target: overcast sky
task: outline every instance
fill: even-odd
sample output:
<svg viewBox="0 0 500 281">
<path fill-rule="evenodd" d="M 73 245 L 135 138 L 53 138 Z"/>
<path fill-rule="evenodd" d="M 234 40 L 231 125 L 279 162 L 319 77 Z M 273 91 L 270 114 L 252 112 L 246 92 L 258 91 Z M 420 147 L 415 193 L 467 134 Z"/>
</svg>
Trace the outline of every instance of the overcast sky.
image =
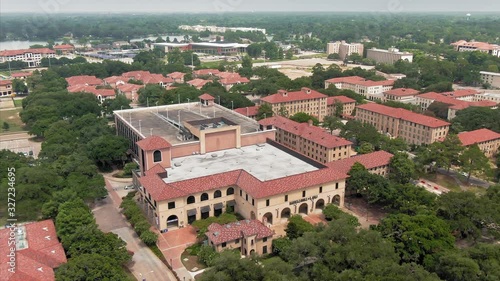
<svg viewBox="0 0 500 281">
<path fill-rule="evenodd" d="M 352 0 L 345 1 L 331 0 L 226 0 L 105 0 L 0 0 L 0 13 L 21 12 L 37 12 L 54 13 L 77 12 L 128 12 L 132 13 L 149 12 L 211 12 L 272 11 L 364 11 L 369 12 L 373 11 L 392 12 L 420 12 L 424 11 L 435 12 L 449 12 L 454 11 L 471 12 L 478 11 L 491 12 L 500 11 L 500 0 L 484 0 L 480 1 L 460 0 Z"/>
</svg>

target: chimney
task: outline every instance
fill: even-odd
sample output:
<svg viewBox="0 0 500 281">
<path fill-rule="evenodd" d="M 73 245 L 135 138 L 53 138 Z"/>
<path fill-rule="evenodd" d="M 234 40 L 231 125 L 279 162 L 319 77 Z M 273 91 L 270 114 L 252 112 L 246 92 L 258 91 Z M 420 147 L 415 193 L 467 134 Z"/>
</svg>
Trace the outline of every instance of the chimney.
<svg viewBox="0 0 500 281">
<path fill-rule="evenodd" d="M 307 88 L 308 87 L 304 87 L 301 89 L 304 93 L 309 94 L 311 93 L 311 89 Z"/>
<path fill-rule="evenodd" d="M 281 94 L 283 96 L 287 96 L 287 91 L 283 90 L 278 90 L 278 94 Z"/>
<path fill-rule="evenodd" d="M 309 126 L 313 126 L 313 121 L 314 120 L 310 119 L 309 118 L 308 123 Z"/>
</svg>

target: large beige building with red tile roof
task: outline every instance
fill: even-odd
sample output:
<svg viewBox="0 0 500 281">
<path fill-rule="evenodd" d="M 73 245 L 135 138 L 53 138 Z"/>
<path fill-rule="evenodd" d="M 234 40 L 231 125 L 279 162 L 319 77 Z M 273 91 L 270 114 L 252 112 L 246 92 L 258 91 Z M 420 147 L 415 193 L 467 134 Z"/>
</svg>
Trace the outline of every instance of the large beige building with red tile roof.
<svg viewBox="0 0 500 281">
<path fill-rule="evenodd" d="M 13 94 L 12 82 L 11 80 L 0 80 L 0 97 L 11 97 L 12 92 Z"/>
<path fill-rule="evenodd" d="M 370 153 L 358 155 L 348 158 L 328 163 L 327 165 L 337 171 L 344 173 L 348 173 L 352 167 L 356 163 L 360 163 L 371 173 L 383 176 L 387 176 L 389 172 L 389 167 L 390 161 L 393 156 L 392 154 L 385 151 L 378 151 Z"/>
<path fill-rule="evenodd" d="M 345 96 L 335 96 L 331 97 L 327 97 L 327 116 L 331 116 L 336 114 L 336 107 L 338 103 L 342 104 L 342 111 L 341 115 L 346 116 L 351 116 L 354 111 L 356 104 L 356 100 L 350 98 Z"/>
<path fill-rule="evenodd" d="M 491 44 L 484 42 L 480 42 L 472 41 L 468 42 L 464 40 L 461 40 L 450 44 L 455 47 L 454 48 L 455 50 L 460 52 L 473 51 L 477 51 L 490 54 L 491 55 L 495 56 L 500 57 L 500 46 L 496 44 Z"/>
<path fill-rule="evenodd" d="M 420 93 L 420 91 L 409 88 L 396 88 L 398 89 L 394 89 L 387 91 L 383 92 L 383 97 L 384 95 L 383 101 L 394 101 L 406 103 L 411 102 L 416 98 L 414 97 Z"/>
<path fill-rule="evenodd" d="M 392 89 L 394 84 L 394 80 L 373 81 L 357 76 L 351 76 L 347 77 L 341 77 L 329 79 L 325 81 L 325 89 L 327 89 L 332 85 L 339 89 L 348 89 L 353 91 L 366 97 L 365 98 L 370 100 L 383 99 L 383 93 Z"/>
<path fill-rule="evenodd" d="M 278 130 L 271 125 L 264 128 L 256 121 L 213 103 L 206 103 L 204 98 L 200 98 L 200 102 L 195 102 L 155 107 L 114 111 L 117 133 L 131 140 L 130 151 L 139 162 L 140 171 L 135 173 L 134 180 L 139 189 L 140 201 L 147 215 L 161 231 L 187 225 L 195 220 L 220 215 L 229 206 L 246 218 L 263 222 L 266 226 L 277 224 L 294 214 L 306 214 L 321 210 L 327 203 L 343 206 L 346 174 L 335 170 L 320 162 L 288 147 L 274 141 Z M 349 141 L 321 134 L 315 142 L 325 146 L 343 148 L 350 145 Z M 318 129 L 306 128 L 300 131 L 305 134 L 317 134 Z M 300 136 L 305 139 L 313 140 L 315 136 Z M 342 152 L 339 158 L 347 157 Z"/>
<path fill-rule="evenodd" d="M 269 104 L 272 108 L 274 114 L 278 115 L 282 109 L 286 110 L 288 117 L 300 112 L 303 112 L 316 117 L 320 122 L 327 114 L 327 96 L 309 88 L 304 87 L 299 91 L 295 91 L 291 92 L 283 90 L 280 90 L 275 94 L 267 96 L 261 99 L 261 104 Z"/>
<path fill-rule="evenodd" d="M 0 274 L 4 280 L 17 281 L 51 281 L 55 280 L 54 269 L 67 262 L 66 256 L 63 248 L 57 237 L 54 224 L 51 219 L 46 221 L 35 222 L 17 225 L 15 229 L 9 228 L 0 229 Z M 15 248 L 15 257 L 10 256 Z M 13 264 L 16 270 L 11 270 Z"/>
<path fill-rule="evenodd" d="M 258 121 L 262 129 L 276 129 L 275 141 L 321 163 L 326 163 L 342 159 L 348 158 L 356 154 L 352 148 L 352 142 L 342 138 L 333 135 L 329 133 L 324 129 L 313 125 L 309 123 L 299 123 L 281 116 L 275 116 Z"/>
<path fill-rule="evenodd" d="M 379 131 L 392 137 L 399 137 L 403 139 L 409 144 L 413 144 L 417 145 L 428 144 L 444 139 L 448 134 L 450 123 L 443 121 L 439 119 L 420 114 L 401 108 L 394 108 L 374 103 L 371 103 L 357 106 L 356 120 L 373 125 Z"/>
<path fill-rule="evenodd" d="M 75 76 L 69 77 L 65 79 L 67 82 L 69 87 L 78 85 L 93 86 L 104 85 L 104 81 L 94 76 L 82 75 L 78 76 Z"/>
<path fill-rule="evenodd" d="M 500 143 L 500 134 L 496 132 L 492 131 L 488 129 L 479 129 L 474 131 L 464 132 L 459 133 L 458 136 L 464 147 L 465 146 L 469 146 L 477 144 L 487 157 L 493 157 L 499 153 Z"/>
<path fill-rule="evenodd" d="M 34 49 L 28 49 L 8 50 L 0 51 L 0 63 L 11 61 L 21 61 L 26 62 L 28 67 L 36 67 L 40 65 L 42 58 L 50 58 L 55 57 L 55 51 L 47 48 L 38 48 Z"/>
<path fill-rule="evenodd" d="M 208 226 L 208 230 L 205 234 L 209 244 L 211 246 L 218 252 L 225 250 L 238 249 L 240 250 L 241 255 L 250 255 L 255 254 L 259 255 L 271 253 L 272 249 L 272 243 L 274 231 L 267 227 L 261 222 L 257 220 L 242 220 L 237 222 L 222 225 L 215 223 Z"/>
</svg>

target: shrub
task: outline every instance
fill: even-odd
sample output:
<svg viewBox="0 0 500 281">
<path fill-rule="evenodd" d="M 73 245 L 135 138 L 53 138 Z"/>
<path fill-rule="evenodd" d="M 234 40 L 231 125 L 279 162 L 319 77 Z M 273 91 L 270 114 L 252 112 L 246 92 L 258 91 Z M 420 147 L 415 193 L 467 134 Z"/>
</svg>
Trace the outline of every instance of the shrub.
<svg viewBox="0 0 500 281">
<path fill-rule="evenodd" d="M 156 243 L 158 239 L 158 234 L 155 233 L 149 230 L 146 230 L 140 235 L 140 239 L 148 246 L 152 246 L 157 244 Z"/>
<path fill-rule="evenodd" d="M 134 229 L 135 231 L 139 236 L 146 231 L 150 229 L 150 224 L 145 220 L 140 220 L 142 221 L 138 221 L 134 226 Z"/>
<path fill-rule="evenodd" d="M 214 261 L 219 255 L 213 248 L 207 245 L 203 245 L 200 249 L 197 256 L 198 256 L 200 262 L 201 262 L 210 267 L 211 266 L 213 266 Z"/>
</svg>

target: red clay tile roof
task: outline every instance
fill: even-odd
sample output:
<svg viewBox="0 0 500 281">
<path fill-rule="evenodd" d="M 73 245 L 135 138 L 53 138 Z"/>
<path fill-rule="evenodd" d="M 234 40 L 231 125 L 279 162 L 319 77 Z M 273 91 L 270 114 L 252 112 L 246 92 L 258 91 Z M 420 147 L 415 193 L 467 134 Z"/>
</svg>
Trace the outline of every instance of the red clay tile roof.
<svg viewBox="0 0 500 281">
<path fill-rule="evenodd" d="M 331 97 L 328 97 L 327 100 L 327 105 L 332 105 L 336 103 L 337 102 L 339 102 L 343 104 L 351 103 L 355 103 L 356 102 L 355 100 L 345 96 L 335 96 Z"/>
<path fill-rule="evenodd" d="M 82 75 L 80 76 L 74 76 L 66 78 L 66 82 L 67 81 L 69 86 L 82 85 L 87 85 L 92 86 L 103 85 L 103 80 L 96 77 L 94 76 Z"/>
<path fill-rule="evenodd" d="M 433 128 L 441 127 L 450 125 L 450 123 L 435 118 L 420 114 L 418 114 L 408 110 L 400 108 L 395 108 L 387 106 L 374 103 L 367 103 L 369 104 L 358 105 L 357 108 L 396 118 Z"/>
<path fill-rule="evenodd" d="M 396 88 L 398 89 L 394 89 L 387 91 L 385 91 L 384 94 L 395 96 L 403 97 L 406 96 L 414 96 L 420 93 L 419 91 L 409 88 Z"/>
<path fill-rule="evenodd" d="M 170 77 L 173 79 L 182 79 L 185 75 L 185 73 L 179 72 L 172 72 L 174 73 L 170 73 L 165 76 Z"/>
<path fill-rule="evenodd" d="M 496 103 L 491 101 L 487 101 L 471 102 L 460 100 L 453 98 L 450 94 L 451 92 L 446 95 L 441 94 L 433 92 L 428 92 L 430 93 L 426 93 L 418 95 L 417 97 L 435 101 L 447 104 L 449 104 L 449 107 L 453 109 L 459 110 L 467 108 L 471 106 L 486 107 L 492 107 L 496 105 Z"/>
<path fill-rule="evenodd" d="M 347 83 L 369 87 L 376 86 L 389 86 L 394 84 L 394 80 L 389 80 L 377 81 L 367 80 L 364 78 L 357 76 L 350 76 L 348 77 L 339 77 L 326 80 L 325 82 L 336 84 L 337 83 Z"/>
<path fill-rule="evenodd" d="M 130 80 L 128 77 L 120 76 L 112 76 L 104 79 L 105 82 L 109 84 L 116 84 L 118 82 L 122 82 L 126 83 L 129 79 Z"/>
<path fill-rule="evenodd" d="M 65 44 L 61 44 L 63 45 L 58 45 L 54 46 L 54 49 L 60 50 L 64 50 L 68 49 L 70 50 L 74 49 L 74 46 L 73 45 Z"/>
<path fill-rule="evenodd" d="M 334 83 L 354 82 L 365 81 L 365 78 L 357 76 L 350 76 L 346 77 L 342 77 L 332 78 L 325 81 L 325 82 Z"/>
<path fill-rule="evenodd" d="M 456 98 L 468 96 L 475 95 L 479 93 L 478 91 L 471 89 L 459 89 L 461 90 L 457 90 L 450 92 L 439 93 L 442 95 L 447 96 L 454 98 Z"/>
<path fill-rule="evenodd" d="M 55 54 L 55 51 L 48 48 L 37 48 L 35 49 L 26 49 L 12 50 L 8 50 L 0 51 L 0 56 L 9 56 L 24 55 L 25 53 L 44 54 Z"/>
<path fill-rule="evenodd" d="M 214 74 L 216 76 L 222 79 L 222 78 L 235 77 L 241 78 L 240 74 L 239 73 L 225 72 L 221 72 Z"/>
<path fill-rule="evenodd" d="M 143 85 L 139 85 L 126 83 L 124 84 L 120 84 L 116 86 L 121 92 L 130 92 L 137 91 L 145 86 Z"/>
<path fill-rule="evenodd" d="M 213 223 L 208 226 L 208 230 L 205 235 L 207 236 L 208 240 L 212 241 L 216 245 L 226 242 L 233 241 L 237 239 L 241 239 L 245 237 L 252 236 L 256 235 L 256 239 L 261 239 L 267 237 L 271 237 L 274 235 L 274 231 L 267 227 L 257 220 L 242 220 L 237 222 L 221 225 L 217 223 Z"/>
<path fill-rule="evenodd" d="M 377 151 L 371 153 L 360 155 L 327 163 L 326 165 L 332 169 L 341 173 L 348 173 L 353 165 L 357 162 L 363 165 L 367 169 L 371 169 L 375 168 L 389 165 L 390 160 L 394 155 L 385 151 Z"/>
<path fill-rule="evenodd" d="M 137 145 L 142 149 L 146 151 L 149 151 L 161 149 L 168 148 L 172 146 L 169 142 L 162 138 L 158 136 L 150 136 L 137 142 Z"/>
<path fill-rule="evenodd" d="M 453 43 L 451 43 L 451 45 L 460 46 L 458 47 L 463 46 L 476 48 L 480 50 L 491 50 L 495 49 L 500 48 L 500 46 L 495 44 L 491 44 L 484 42 L 468 42 L 464 40 L 460 40 L 460 41 Z"/>
<path fill-rule="evenodd" d="M 229 77 L 221 79 L 220 78 L 220 83 L 223 85 L 240 84 L 249 83 L 250 81 L 249 79 L 245 77 L 229 76 Z"/>
<path fill-rule="evenodd" d="M 17 78 L 18 77 L 24 77 L 31 76 L 32 74 L 32 72 L 15 72 L 17 73 L 12 73 L 11 77 Z"/>
<path fill-rule="evenodd" d="M 247 107 L 234 109 L 234 111 L 238 113 L 248 117 L 249 116 L 256 116 L 258 113 L 259 106 L 249 106 L 251 107 Z"/>
<path fill-rule="evenodd" d="M 199 70 L 193 71 L 193 75 L 197 76 L 210 75 L 215 75 L 219 73 L 220 71 L 217 69 L 201 69 Z"/>
<path fill-rule="evenodd" d="M 500 134 L 495 132 L 488 129 L 480 129 L 478 130 L 466 132 L 462 132 L 458 134 L 458 137 L 464 146 L 467 146 L 484 142 L 500 139 Z"/>
<path fill-rule="evenodd" d="M 0 257 L 0 274 L 7 280 L 54 281 L 55 277 L 53 269 L 59 266 L 67 261 L 64 250 L 57 237 L 54 224 L 51 219 L 43 221 L 25 224 L 25 232 L 28 248 L 16 250 L 16 273 L 11 273 L 7 270 L 9 267 L 8 263 L 10 248 L 6 242 L 10 233 L 10 229 L 0 229 Z"/>
<path fill-rule="evenodd" d="M 11 85 L 12 83 L 12 81 L 10 80 L 0 80 L 0 86 L 4 86 Z"/>
<path fill-rule="evenodd" d="M 306 100 L 316 99 L 327 98 L 327 96 L 316 91 L 305 87 L 298 91 L 293 92 L 289 92 L 282 90 L 278 91 L 278 93 L 264 97 L 260 100 L 262 101 L 273 104 L 286 102 Z"/>
<path fill-rule="evenodd" d="M 186 83 L 197 88 L 201 88 L 202 87 L 206 84 L 213 81 L 207 80 L 197 78 L 192 80 L 191 80 Z"/>
<path fill-rule="evenodd" d="M 205 93 L 201 95 L 200 94 L 199 99 L 204 100 L 215 100 L 215 98 L 209 94 L 207 93 Z"/>
<path fill-rule="evenodd" d="M 97 90 L 95 86 L 79 85 L 72 85 L 74 86 L 70 86 L 67 88 L 68 92 L 74 93 L 77 92 L 82 92 L 91 93 L 95 95 L 95 96 L 108 97 L 115 96 L 116 94 L 114 90 L 112 89 L 98 89 Z"/>
<path fill-rule="evenodd" d="M 300 123 L 296 122 L 284 117 L 280 116 L 274 116 L 259 121 L 259 125 L 260 124 L 265 126 L 272 125 L 277 128 L 311 141 L 320 145 L 327 148 L 332 148 L 344 146 L 348 146 L 352 145 L 352 142 L 342 138 L 333 135 L 329 133 L 324 129 L 319 127 L 310 125 L 307 123 Z"/>
</svg>

